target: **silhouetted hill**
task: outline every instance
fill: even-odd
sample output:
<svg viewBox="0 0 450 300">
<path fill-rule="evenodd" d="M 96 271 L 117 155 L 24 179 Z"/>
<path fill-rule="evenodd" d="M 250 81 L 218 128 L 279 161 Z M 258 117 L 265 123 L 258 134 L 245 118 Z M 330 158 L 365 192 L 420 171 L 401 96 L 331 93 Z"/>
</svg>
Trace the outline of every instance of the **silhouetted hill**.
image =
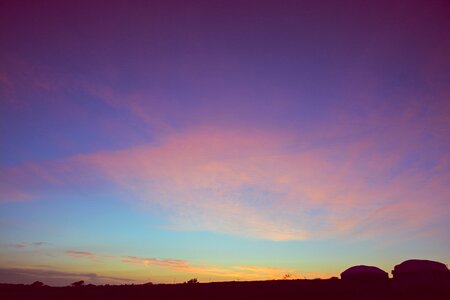
<svg viewBox="0 0 450 300">
<path fill-rule="evenodd" d="M 365 299 L 427 299 L 446 300 L 450 299 L 450 289 L 449 285 L 439 288 L 416 288 L 412 286 L 407 289 L 397 289 L 390 283 L 384 288 L 372 288 L 357 284 L 351 285 L 339 279 L 330 279 L 326 280 L 286 280 L 239 282 L 200 283 L 192 284 L 170 284 L 101 286 L 90 285 L 77 287 L 57 287 L 22 285 L 0 284 L 0 299 L 7 299 L 206 299 L 288 299 L 344 299 L 348 300 Z"/>
</svg>

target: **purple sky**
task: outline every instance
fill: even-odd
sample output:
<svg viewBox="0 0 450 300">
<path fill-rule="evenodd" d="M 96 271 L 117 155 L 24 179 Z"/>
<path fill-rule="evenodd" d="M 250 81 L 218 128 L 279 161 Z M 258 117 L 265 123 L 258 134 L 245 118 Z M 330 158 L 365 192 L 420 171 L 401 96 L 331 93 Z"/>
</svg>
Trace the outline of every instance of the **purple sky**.
<svg viewBox="0 0 450 300">
<path fill-rule="evenodd" d="M 288 273 L 303 278 L 332 276 L 355 264 L 377 265 L 387 271 L 406 258 L 421 258 L 450 262 L 450 8 L 449 1 L 180 1 L 2 1 L 0 8 L 0 282 L 28 282 L 40 279 L 50 284 L 62 285 L 81 278 L 91 282 L 174 282 L 196 277 L 203 281 L 279 278 Z"/>
</svg>

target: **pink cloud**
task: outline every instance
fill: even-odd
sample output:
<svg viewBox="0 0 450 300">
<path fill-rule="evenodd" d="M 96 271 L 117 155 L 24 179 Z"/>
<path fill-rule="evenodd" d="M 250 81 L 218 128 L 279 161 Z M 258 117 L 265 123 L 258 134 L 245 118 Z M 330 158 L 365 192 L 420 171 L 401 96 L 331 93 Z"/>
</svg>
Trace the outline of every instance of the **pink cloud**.
<svg viewBox="0 0 450 300">
<path fill-rule="evenodd" d="M 79 258 L 87 258 L 95 260 L 97 257 L 98 256 L 94 253 L 85 251 L 71 250 L 67 250 L 66 252 L 65 250 L 65 254 L 72 257 Z"/>
<path fill-rule="evenodd" d="M 145 267 L 151 268 L 155 267 L 160 268 L 165 268 L 175 272 L 197 275 L 201 275 L 216 276 L 221 278 L 250 280 L 261 279 L 282 279 L 286 274 L 290 274 L 297 279 L 299 275 L 294 273 L 291 269 L 278 268 L 258 266 L 240 266 L 220 267 L 215 265 L 194 263 L 185 260 L 169 259 L 148 258 L 133 256 L 127 256 L 122 259 L 123 263 L 135 265 L 141 265 Z"/>
<path fill-rule="evenodd" d="M 15 243 L 13 244 L 8 244 L 8 246 L 14 248 L 19 249 L 28 247 L 27 246 L 27 244 L 23 243 Z"/>
<path fill-rule="evenodd" d="M 182 268 L 184 268 L 188 266 L 188 262 L 183 260 L 171 259 L 146 258 L 142 257 L 132 256 L 125 256 L 122 261 L 122 262 L 126 263 L 131 264 L 143 265 L 147 267 L 151 265 L 153 266 L 162 267 L 168 267 L 177 269 Z"/>
<path fill-rule="evenodd" d="M 87 251 L 72 250 L 68 250 L 64 252 L 65 255 L 76 258 L 87 259 L 97 262 L 102 262 L 102 259 L 115 259 L 116 257 L 112 255 L 107 255 L 95 253 Z"/>
<path fill-rule="evenodd" d="M 291 240 L 321 238 L 340 235 L 368 237 L 424 228 L 448 216 L 450 209 L 446 198 L 449 192 L 448 181 L 448 158 L 440 157 L 441 163 L 433 169 L 424 172 L 418 160 L 403 168 L 402 162 L 419 131 L 406 134 L 398 142 L 395 138 L 412 125 L 416 112 L 411 112 L 403 118 L 383 121 L 376 115 L 367 127 L 391 122 L 392 131 L 387 132 L 376 130 L 369 134 L 360 135 L 367 129 L 356 128 L 354 134 L 347 128 L 335 128 L 329 135 L 337 137 L 325 145 L 321 144 L 320 133 L 297 134 L 251 130 L 240 130 L 202 127 L 192 130 L 165 135 L 152 144 L 116 151 L 107 151 L 74 156 L 66 160 L 23 166 L 27 173 L 18 168 L 5 171 L 5 178 L 31 178 L 28 183 L 53 185 L 66 184 L 88 185 L 91 180 L 112 182 L 125 197 L 135 199 L 130 203 L 144 209 L 162 209 L 168 216 L 170 223 L 166 228 L 173 230 L 206 230 L 242 236 L 275 240 Z M 340 140 L 343 131 L 353 137 Z"/>
<path fill-rule="evenodd" d="M 399 214 L 404 209 L 417 215 L 416 220 L 427 221 L 428 214 L 414 199 L 418 197 L 406 187 L 418 180 L 405 175 L 395 178 L 396 186 L 378 182 L 398 163 L 399 154 L 395 153 L 388 157 L 376 151 L 376 140 L 364 139 L 338 144 L 330 148 L 320 148 L 308 150 L 295 149 L 296 140 L 292 136 L 255 132 L 239 132 L 204 128 L 194 131 L 168 137 L 155 146 L 147 146 L 121 151 L 83 156 L 79 159 L 96 166 L 118 185 L 139 196 L 141 206 L 158 206 L 170 212 L 172 224 L 170 229 L 189 230 L 202 229 L 275 240 L 303 239 L 358 231 L 366 218 L 382 208 L 395 202 Z M 388 211 L 382 210 L 376 214 L 377 221 L 387 217 Z M 413 226 L 407 219 L 403 220 L 403 213 L 398 222 Z M 374 183 L 364 177 L 368 174 L 375 178 Z"/>
</svg>

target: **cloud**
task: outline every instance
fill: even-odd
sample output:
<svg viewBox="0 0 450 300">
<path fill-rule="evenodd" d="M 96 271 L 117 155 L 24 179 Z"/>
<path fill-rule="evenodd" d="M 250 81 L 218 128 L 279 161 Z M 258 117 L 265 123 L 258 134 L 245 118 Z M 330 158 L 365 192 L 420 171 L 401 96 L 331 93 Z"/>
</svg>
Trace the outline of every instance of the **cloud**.
<svg viewBox="0 0 450 300">
<path fill-rule="evenodd" d="M 166 211 L 172 223 L 168 228 L 180 230 L 207 230 L 274 240 L 305 239 L 347 233 L 357 233 L 372 226 L 366 221 L 369 216 L 381 233 L 388 229 L 382 222 L 388 219 L 394 221 L 401 227 L 417 227 L 433 219 L 431 214 L 441 211 L 448 213 L 448 207 L 444 200 L 448 189 L 442 176 L 424 181 L 423 170 L 411 168 L 407 172 L 396 175 L 393 170 L 400 168 L 402 163 L 402 154 L 395 151 L 381 152 L 376 139 L 367 138 L 350 140 L 325 146 L 303 147 L 302 139 L 284 134 L 202 129 L 167 137 L 157 145 L 146 146 L 120 151 L 80 156 L 80 160 L 96 167 L 119 186 L 139 199 L 141 207 L 157 207 Z M 428 194 L 433 195 L 432 204 L 425 208 L 421 199 Z M 413 223 L 409 217 L 412 213 L 415 217 Z"/>
<path fill-rule="evenodd" d="M 18 249 L 25 248 L 27 247 L 27 244 L 23 243 L 16 243 L 12 244 L 8 244 L 7 246 Z"/>
<path fill-rule="evenodd" d="M 46 242 L 38 241 L 40 242 L 33 242 L 32 245 L 35 246 L 43 246 L 49 244 Z"/>
<path fill-rule="evenodd" d="M 184 260 L 172 259 L 166 259 L 150 258 L 134 256 L 125 256 L 122 260 L 123 263 L 135 265 L 141 265 L 148 268 L 165 268 L 175 272 L 190 274 L 197 276 L 200 275 L 211 276 L 228 279 L 252 280 L 261 279 L 279 279 L 283 278 L 285 274 L 293 274 L 293 277 L 299 278 L 291 269 L 278 268 L 258 266 L 241 266 L 221 267 L 209 264 L 201 263 L 195 263 Z"/>
<path fill-rule="evenodd" d="M 88 259 L 95 262 L 102 262 L 102 259 L 108 258 L 107 259 L 115 258 L 115 257 L 111 255 L 107 255 L 95 253 L 87 251 L 72 250 L 68 250 L 64 252 L 64 254 L 71 257 L 76 258 Z"/>
<path fill-rule="evenodd" d="M 42 242 L 41 240 L 41 242 L 23 243 L 15 243 L 7 244 L 6 246 L 18 249 L 24 248 L 35 247 L 39 247 L 49 244 L 46 242 Z"/>
<path fill-rule="evenodd" d="M 153 265 L 151 266 L 164 267 L 179 268 L 183 268 L 188 265 L 187 261 L 182 260 L 166 259 L 150 258 L 146 258 L 134 256 L 125 256 L 122 261 L 122 262 L 130 264 L 134 264 L 148 266 Z"/>
<path fill-rule="evenodd" d="M 383 235 L 395 238 L 412 231 L 427 230 L 448 218 L 450 208 L 447 199 L 450 160 L 444 155 L 430 151 L 425 144 L 417 144 L 427 131 L 414 123 L 421 117 L 421 123 L 428 124 L 431 115 L 424 117 L 420 109 L 414 109 L 392 120 L 376 114 L 360 124 L 346 124 L 305 133 L 297 133 L 244 129 L 240 130 L 217 127 L 202 127 L 165 135 L 153 143 L 117 151 L 105 151 L 73 156 L 64 160 L 31 164 L 9 169 L 4 172 L 5 179 L 12 178 L 9 185 L 24 193 L 49 190 L 53 186 L 88 186 L 100 182 L 112 183 L 122 197 L 141 210 L 161 211 L 170 223 L 164 228 L 172 230 L 204 230 L 241 236 L 282 241 L 324 238 L 341 235 L 368 238 Z"/>
<path fill-rule="evenodd" d="M 203 262 L 198 262 L 180 259 L 133 256 L 131 255 L 123 256 L 99 254 L 90 251 L 68 250 L 61 253 L 77 259 L 87 259 L 91 261 L 99 261 L 100 258 L 108 258 L 110 263 L 117 266 L 120 263 L 141 267 L 141 271 L 134 268 L 129 278 L 100 275 L 95 272 L 67 272 L 59 270 L 49 265 L 36 265 L 32 268 L 6 268 L 0 269 L 0 279 L 2 282 L 17 283 L 29 283 L 39 280 L 51 285 L 66 285 L 74 281 L 83 280 L 93 283 L 120 283 L 132 281 L 137 282 L 142 282 L 143 278 L 148 278 L 149 275 L 157 273 L 163 270 L 171 276 L 190 276 L 202 277 L 208 280 L 238 280 L 257 280 L 284 279 L 288 273 L 290 279 L 311 278 L 329 278 L 334 274 L 302 273 L 290 268 L 281 268 L 268 266 L 254 265 L 242 265 L 220 266 Z M 119 266 L 116 272 L 123 268 Z"/>
<path fill-rule="evenodd" d="M 67 285 L 75 281 L 84 280 L 89 283 L 99 284 L 115 282 L 116 283 L 130 282 L 134 280 L 126 278 L 106 276 L 95 274 L 97 273 L 84 273 L 68 272 L 46 269 L 15 268 L 0 268 L 0 282 L 5 283 L 31 283 L 37 280 L 42 281 L 46 284 L 60 286 Z"/>
<path fill-rule="evenodd" d="M 91 252 L 83 251 L 72 250 L 69 250 L 65 251 L 65 253 L 66 255 L 78 258 L 85 258 L 96 259 L 97 257 L 97 255 Z"/>
<path fill-rule="evenodd" d="M 92 166 L 96 166 L 117 184 L 139 196 L 142 200 L 140 204 L 149 205 L 157 205 L 172 214 L 173 228 L 185 230 L 205 228 L 216 231 L 241 232 L 245 235 L 278 239 L 304 238 L 305 234 L 302 229 L 294 229 L 265 215 L 264 205 L 274 201 L 269 194 L 282 194 L 281 186 L 271 180 L 280 178 L 286 163 L 278 159 L 285 159 L 279 156 L 277 142 L 280 138 L 276 136 L 236 135 L 230 132 L 206 132 L 196 132 L 184 136 L 170 137 L 159 147 L 150 146 L 115 153 L 94 155 L 79 158 Z M 264 174 L 264 169 L 270 167 L 279 174 Z M 314 161 L 310 162 L 303 161 L 309 165 L 321 162 Z M 179 223 L 182 219 L 188 221 Z M 277 163 L 284 164 L 277 167 Z M 267 186 L 261 190 L 262 185 Z M 259 201 L 259 205 L 254 205 Z"/>
<path fill-rule="evenodd" d="M 202 263 L 179 259 L 150 257 L 132 256 L 116 256 L 99 254 L 87 251 L 69 250 L 63 253 L 77 259 L 88 259 L 96 261 L 100 258 L 106 258 L 129 265 L 139 266 L 150 269 L 164 269 L 172 273 L 174 272 L 182 275 L 197 276 L 208 276 L 228 280 L 237 280 L 235 279 L 246 280 L 281 279 L 287 274 L 291 274 L 291 278 L 304 278 L 300 274 L 291 269 L 262 266 L 219 266 L 206 263 Z M 108 278 L 104 276 L 101 278 Z"/>
<path fill-rule="evenodd" d="M 84 251 L 74 251 L 66 251 L 65 254 L 76 258 L 86 258 L 95 260 L 99 257 L 107 257 L 116 260 L 120 260 L 121 263 L 153 269 L 165 269 L 169 271 L 184 274 L 189 274 L 192 276 L 202 276 L 200 275 L 219 277 L 217 278 L 232 279 L 279 279 L 283 278 L 285 274 L 291 274 L 293 278 L 303 278 L 291 269 L 278 268 L 261 266 L 233 266 L 227 267 L 214 265 L 205 263 L 201 263 L 178 259 L 164 258 L 164 259 L 152 257 L 130 256 L 122 256 L 100 255 L 92 252 Z"/>
</svg>

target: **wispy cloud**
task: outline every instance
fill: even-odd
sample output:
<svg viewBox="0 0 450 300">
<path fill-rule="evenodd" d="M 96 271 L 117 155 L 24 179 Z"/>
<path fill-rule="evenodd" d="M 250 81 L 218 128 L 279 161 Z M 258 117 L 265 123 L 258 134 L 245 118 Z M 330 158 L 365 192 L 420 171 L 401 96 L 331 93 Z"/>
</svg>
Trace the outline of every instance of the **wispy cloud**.
<svg viewBox="0 0 450 300">
<path fill-rule="evenodd" d="M 67 250 L 63 253 L 66 255 L 75 258 L 79 258 L 88 259 L 95 262 L 102 262 L 102 259 L 107 259 L 114 258 L 114 256 L 110 255 L 100 254 L 87 251 L 71 250 Z"/>
<path fill-rule="evenodd" d="M 96 259 L 97 257 L 97 255 L 91 252 L 83 251 L 72 250 L 69 250 L 65 251 L 65 253 L 66 255 L 78 258 L 85 258 Z"/>
<path fill-rule="evenodd" d="M 75 258 L 96 260 L 101 257 L 108 258 L 125 264 L 139 266 L 151 269 L 165 269 L 172 272 L 194 276 L 211 276 L 228 280 L 243 279 L 282 279 L 286 274 L 290 274 L 292 278 L 303 278 L 301 274 L 292 269 L 281 268 L 261 266 L 219 266 L 206 263 L 201 263 L 178 259 L 134 256 L 120 256 L 104 255 L 86 251 L 71 251 L 65 251 L 65 254 Z M 324 278 L 329 278 L 328 274 L 324 274 Z"/>
<path fill-rule="evenodd" d="M 416 111 L 394 121 L 374 116 L 362 129 L 336 128 L 323 131 L 324 140 L 320 132 L 297 134 L 275 131 L 239 130 L 205 127 L 167 135 L 152 144 L 116 151 L 108 151 L 75 156 L 65 160 L 23 166 L 6 171 L 4 178 L 16 178 L 11 186 L 26 181 L 32 187 L 18 186 L 18 190 L 37 189 L 54 185 L 89 185 L 89 181 L 113 183 L 123 195 L 136 200 L 135 204 L 142 209 L 163 210 L 171 222 L 165 229 L 178 230 L 206 230 L 236 235 L 274 240 L 298 240 L 342 235 L 368 237 L 380 235 L 400 235 L 410 230 L 429 229 L 433 222 L 442 222 L 449 214 L 448 193 L 449 159 L 438 155 L 439 163 L 429 164 L 429 155 L 416 161 L 417 149 L 411 150 L 412 143 L 424 133 L 419 129 L 396 140 L 406 128 L 414 127 Z M 392 129 L 388 134 L 376 124 L 384 124 Z M 25 175 L 30 180 L 16 180 Z"/>
<path fill-rule="evenodd" d="M 377 139 L 357 139 L 330 145 L 312 148 L 304 147 L 299 139 L 288 135 L 252 132 L 234 132 L 219 130 L 202 129 L 192 132 L 168 137 L 156 146 L 148 146 L 121 151 L 83 156 L 79 159 L 96 166 L 117 184 L 129 192 L 139 196 L 140 203 L 151 207 L 158 206 L 168 211 L 172 222 L 171 229 L 188 230 L 208 230 L 276 240 L 304 239 L 329 235 L 362 232 L 372 226 L 366 221 L 370 217 L 380 232 L 392 231 L 383 225 L 383 220 L 390 219 L 398 224 L 399 228 L 420 226 L 429 221 L 432 213 L 449 213 L 444 197 L 448 192 L 444 177 L 438 176 L 426 180 L 420 170 L 412 166 L 402 171 L 402 155 L 395 151 L 388 155 L 378 151 Z M 424 206 L 421 200 L 428 193 L 433 195 L 433 205 Z M 409 218 L 411 214 L 415 215 L 414 222 Z M 410 187 L 420 185 L 420 189 Z"/>
<path fill-rule="evenodd" d="M 187 261 L 174 259 L 164 259 L 152 258 L 148 258 L 133 256 L 125 256 L 122 260 L 124 263 L 140 265 L 148 266 L 153 265 L 151 266 L 165 267 L 169 267 L 177 269 L 186 267 L 188 265 Z"/>
<path fill-rule="evenodd" d="M 292 271 L 294 270 L 288 269 L 258 266 L 241 266 L 221 267 L 209 264 L 189 262 L 185 260 L 171 259 L 166 259 L 150 258 L 134 256 L 127 256 L 122 259 L 123 263 L 135 265 L 141 265 L 148 268 L 165 268 L 175 272 L 195 275 L 197 276 L 202 275 L 211 276 L 228 279 L 240 279 L 244 280 L 259 279 L 282 279 L 286 274 L 291 274 L 294 278 L 299 276 Z"/>
<path fill-rule="evenodd" d="M 16 243 L 6 244 L 7 247 L 10 247 L 18 249 L 34 247 L 34 248 L 44 246 L 48 244 L 49 243 L 45 242 L 39 241 L 41 242 L 24 243 L 26 242 Z"/>
<path fill-rule="evenodd" d="M 47 284 L 54 285 L 67 285 L 74 281 L 83 280 L 89 283 L 99 284 L 111 282 L 121 283 L 126 282 L 132 282 L 133 280 L 128 278 L 116 277 L 100 275 L 96 273 L 81 273 L 60 271 L 52 269 L 42 269 L 20 268 L 0 268 L 0 281 L 4 283 L 31 283 L 36 280 L 42 281 Z"/>
<path fill-rule="evenodd" d="M 27 244 L 23 243 L 16 243 L 12 244 L 9 244 L 6 246 L 18 249 L 25 248 L 27 247 Z"/>
<path fill-rule="evenodd" d="M 40 242 L 33 242 L 32 245 L 35 246 L 43 246 L 49 244 L 46 242 L 38 241 Z"/>
</svg>

